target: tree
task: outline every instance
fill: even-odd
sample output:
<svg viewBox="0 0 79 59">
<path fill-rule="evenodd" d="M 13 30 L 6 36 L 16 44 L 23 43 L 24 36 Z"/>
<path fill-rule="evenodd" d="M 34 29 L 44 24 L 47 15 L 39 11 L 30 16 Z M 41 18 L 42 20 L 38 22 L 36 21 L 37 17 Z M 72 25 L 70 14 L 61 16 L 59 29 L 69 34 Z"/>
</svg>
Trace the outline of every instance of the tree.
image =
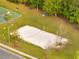
<svg viewBox="0 0 79 59">
<path fill-rule="evenodd" d="M 47 14 L 48 12 L 48 16 L 49 15 L 56 14 L 54 15 L 58 14 L 61 9 L 61 1 L 63 0 L 46 0 L 44 3 L 43 9 Z"/>
<path fill-rule="evenodd" d="M 79 6 L 78 2 L 79 2 L 78 0 L 64 0 L 62 4 L 61 12 L 63 16 L 64 15 L 67 19 L 69 19 L 70 22 L 78 24 L 79 22 L 78 23 L 79 19 L 78 21 L 79 15 Z"/>
<path fill-rule="evenodd" d="M 28 0 L 29 5 L 33 7 L 42 8 L 43 4 L 44 1 L 42 0 Z"/>
<path fill-rule="evenodd" d="M 39 8 L 43 10 L 47 15 L 53 15 L 57 16 L 57 14 L 61 15 L 67 18 L 70 22 L 74 23 L 79 24 L 79 0 L 7 0 L 9 1 L 17 3 L 24 3 L 24 4 L 28 3 L 31 7 L 36 8 L 37 8 L 37 12 Z"/>
</svg>

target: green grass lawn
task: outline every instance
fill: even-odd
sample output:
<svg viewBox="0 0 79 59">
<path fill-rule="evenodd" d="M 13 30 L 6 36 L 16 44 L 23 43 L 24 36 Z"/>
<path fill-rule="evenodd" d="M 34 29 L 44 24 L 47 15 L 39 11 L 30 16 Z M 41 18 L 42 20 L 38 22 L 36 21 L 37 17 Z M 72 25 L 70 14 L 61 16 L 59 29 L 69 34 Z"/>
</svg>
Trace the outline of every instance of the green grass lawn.
<svg viewBox="0 0 79 59">
<path fill-rule="evenodd" d="M 79 30 L 77 30 L 71 26 L 72 25 L 66 22 L 62 19 L 61 18 L 52 16 L 53 17 L 47 16 L 44 17 L 40 14 L 42 14 L 41 11 L 36 11 L 36 9 L 32 9 L 32 10 L 25 6 L 20 4 L 16 5 L 18 4 L 14 4 L 10 2 L 8 2 L 5 0 L 0 0 L 0 6 L 6 7 L 7 8 L 21 13 L 23 16 L 17 19 L 16 21 L 8 23 L 9 24 L 1 24 L 0 27 L 0 42 L 1 42 L 10 46 L 14 48 L 29 54 L 36 57 L 40 59 L 45 59 L 47 55 L 48 57 L 48 59 L 75 59 L 76 54 L 77 55 L 76 53 L 79 49 L 78 44 L 79 46 Z M 8 31 L 10 32 L 14 31 L 20 27 L 26 25 L 30 25 L 41 29 L 49 32 L 54 33 L 56 34 L 58 30 L 59 31 L 60 26 L 58 25 L 62 24 L 63 26 L 62 31 L 63 32 L 58 35 L 61 35 L 69 39 L 69 44 L 67 45 L 68 46 L 59 51 L 51 49 L 52 50 L 44 50 L 40 48 L 29 43 L 27 43 L 21 40 L 14 36 L 13 38 L 13 36 L 9 36 Z M 17 11 L 16 8 L 18 5 L 19 10 Z M 10 25 L 13 24 L 15 25 Z"/>
</svg>

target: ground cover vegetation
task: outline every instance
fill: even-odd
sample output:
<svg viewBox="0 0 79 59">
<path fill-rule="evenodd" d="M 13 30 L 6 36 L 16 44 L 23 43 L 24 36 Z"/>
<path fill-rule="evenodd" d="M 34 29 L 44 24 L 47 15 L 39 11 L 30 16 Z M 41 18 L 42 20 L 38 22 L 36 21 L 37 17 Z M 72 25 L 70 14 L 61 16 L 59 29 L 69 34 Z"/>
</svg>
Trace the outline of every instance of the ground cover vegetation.
<svg viewBox="0 0 79 59">
<path fill-rule="evenodd" d="M 72 23 L 79 24 L 79 6 L 78 2 L 79 2 L 78 0 L 7 0 L 9 1 L 17 3 L 22 3 L 30 5 L 30 6 L 35 8 L 35 6 L 38 10 L 38 8 L 43 10 L 43 12 L 47 15 L 56 15 L 54 16 L 60 15 L 66 18 Z"/>
<path fill-rule="evenodd" d="M 10 2 L 6 0 L 0 0 L 0 6 L 3 7 L 4 7 L 11 10 L 16 11 L 21 13 L 23 15 L 19 18 L 18 18 L 14 21 L 9 21 L 8 23 L 0 24 L 0 42 L 4 43 L 5 44 L 18 50 L 33 56 L 37 57 L 39 59 L 53 59 L 51 58 L 56 59 L 79 59 L 78 56 L 79 58 L 79 53 L 78 55 L 79 49 L 79 30 L 76 29 L 71 26 L 72 25 L 64 21 L 63 20 L 62 18 L 53 16 L 44 16 L 43 18 L 41 11 L 40 13 L 40 9 L 38 12 L 36 8 L 34 9 L 30 9 L 29 6 L 26 6 L 22 4 L 27 4 L 30 5 L 31 8 L 31 5 L 27 3 L 23 3 L 21 4 L 20 2 L 19 4 Z M 29 43 L 25 42 L 21 40 L 15 36 L 11 36 L 10 33 L 15 32 L 13 31 L 17 31 L 15 30 L 25 25 L 30 25 L 41 29 L 42 30 L 52 33 L 68 38 L 69 42 L 69 43 L 65 48 L 57 50 L 52 50 L 54 49 L 48 50 L 43 50 L 40 48 Z M 60 26 L 62 23 L 62 27 L 60 30 Z M 18 6 L 18 11 L 16 7 Z"/>
</svg>

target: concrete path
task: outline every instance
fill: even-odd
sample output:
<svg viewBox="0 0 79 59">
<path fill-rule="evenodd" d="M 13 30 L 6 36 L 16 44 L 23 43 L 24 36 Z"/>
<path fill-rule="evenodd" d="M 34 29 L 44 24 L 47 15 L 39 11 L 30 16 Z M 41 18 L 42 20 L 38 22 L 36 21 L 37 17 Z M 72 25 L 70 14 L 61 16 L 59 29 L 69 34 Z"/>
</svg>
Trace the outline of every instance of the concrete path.
<svg viewBox="0 0 79 59">
<path fill-rule="evenodd" d="M 0 47 L 0 59 L 27 59 L 19 55 L 12 52 Z"/>
<path fill-rule="evenodd" d="M 12 48 L 8 46 L 1 43 L 0 42 L 0 46 L 4 47 L 5 48 L 15 52 L 24 56 L 28 57 L 32 59 L 39 59 L 37 58 L 32 56 L 22 52 Z"/>
</svg>

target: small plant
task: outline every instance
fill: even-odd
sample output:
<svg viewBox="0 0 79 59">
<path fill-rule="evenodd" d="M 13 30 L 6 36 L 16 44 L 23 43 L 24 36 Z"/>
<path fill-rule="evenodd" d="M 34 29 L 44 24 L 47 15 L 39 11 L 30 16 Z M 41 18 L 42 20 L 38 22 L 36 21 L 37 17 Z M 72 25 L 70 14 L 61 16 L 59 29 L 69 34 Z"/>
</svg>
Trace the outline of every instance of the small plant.
<svg viewBox="0 0 79 59">
<path fill-rule="evenodd" d="M 11 15 L 10 15 L 5 15 L 4 17 L 7 21 L 13 18 L 12 17 Z"/>
</svg>

